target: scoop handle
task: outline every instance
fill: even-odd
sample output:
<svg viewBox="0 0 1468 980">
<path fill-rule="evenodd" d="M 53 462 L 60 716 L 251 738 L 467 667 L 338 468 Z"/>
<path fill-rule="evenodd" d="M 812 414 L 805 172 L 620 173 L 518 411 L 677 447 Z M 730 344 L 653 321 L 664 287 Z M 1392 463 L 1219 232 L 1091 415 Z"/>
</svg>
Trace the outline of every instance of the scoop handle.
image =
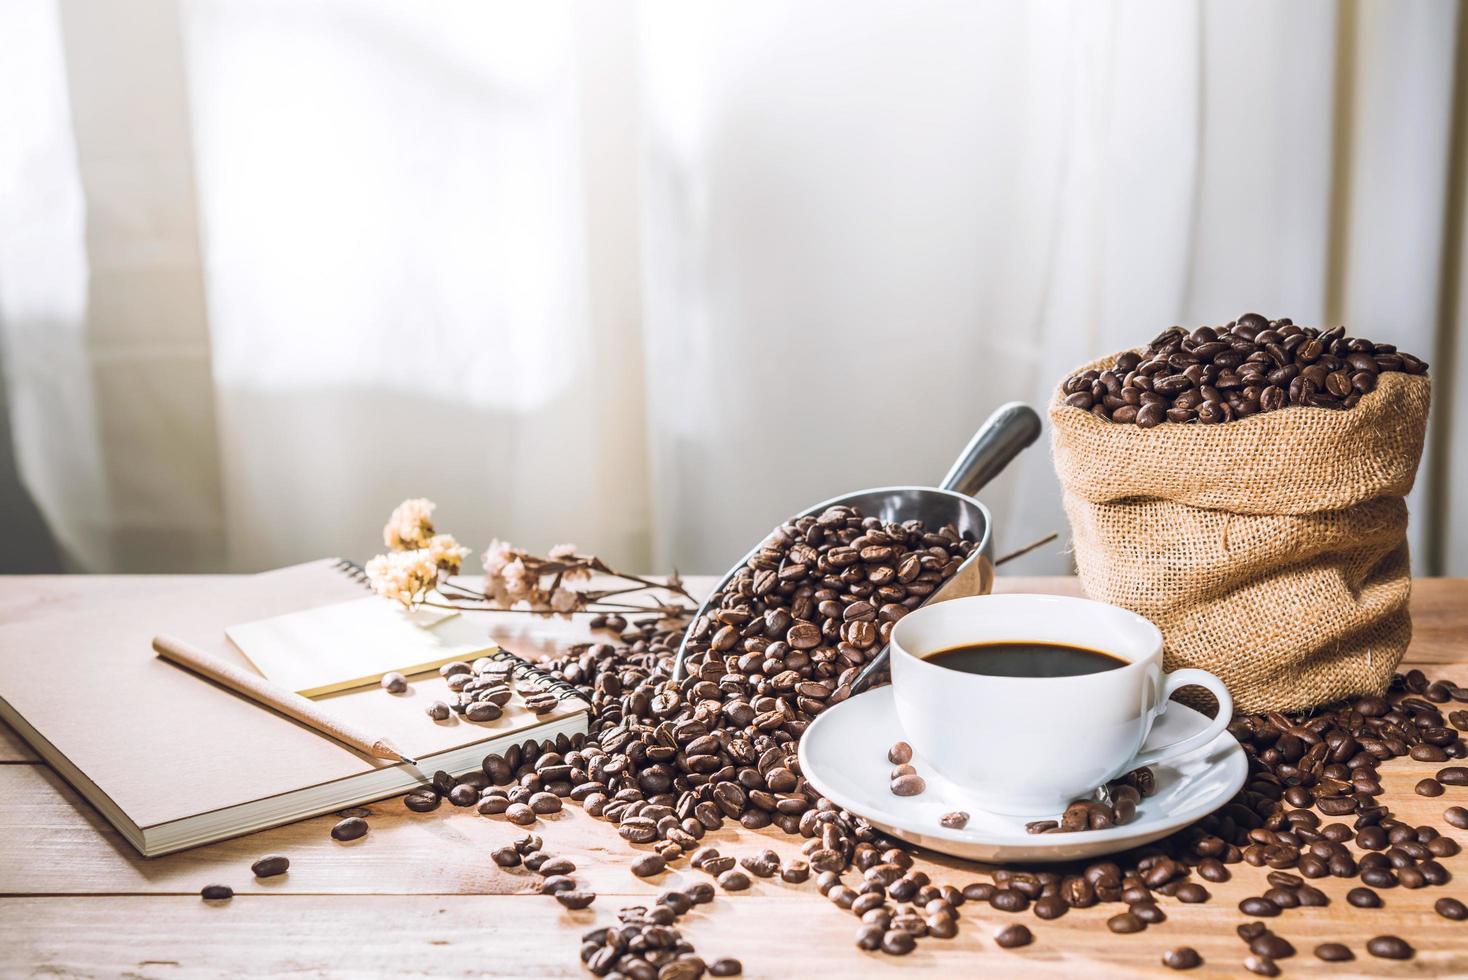
<svg viewBox="0 0 1468 980">
<path fill-rule="evenodd" d="M 956 459 L 939 485 L 943 489 L 973 496 L 1003 470 L 1019 453 L 1038 439 L 1042 430 L 1042 420 L 1031 407 L 1021 402 L 1010 402 L 997 408 L 975 433 L 963 451 Z"/>
</svg>

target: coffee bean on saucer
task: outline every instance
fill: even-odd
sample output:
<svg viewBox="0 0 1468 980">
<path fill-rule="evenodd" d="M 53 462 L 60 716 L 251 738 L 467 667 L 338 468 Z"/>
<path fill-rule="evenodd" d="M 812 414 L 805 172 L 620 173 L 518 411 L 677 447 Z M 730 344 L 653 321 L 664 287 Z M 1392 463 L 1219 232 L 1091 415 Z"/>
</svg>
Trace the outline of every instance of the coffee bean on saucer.
<svg viewBox="0 0 1468 980">
<path fill-rule="evenodd" d="M 1450 897 L 1438 898 L 1434 905 L 1435 911 L 1441 916 L 1448 919 L 1457 921 L 1468 919 L 1468 906 L 1458 899 Z"/>
<path fill-rule="evenodd" d="M 258 878 L 265 878 L 277 876 L 286 873 L 290 865 L 289 858 L 283 855 L 273 854 L 262 857 L 252 864 L 251 868 L 254 875 Z"/>
<path fill-rule="evenodd" d="M 994 935 L 994 941 L 999 947 L 1007 949 L 1021 947 L 1033 942 L 1033 934 L 1024 924 L 1011 924 L 1001 927 Z"/>
<path fill-rule="evenodd" d="M 1244 965 L 1247 970 L 1260 976 L 1275 977 L 1280 974 L 1279 968 L 1271 958 L 1252 954 L 1245 958 Z"/>
<path fill-rule="evenodd" d="M 383 675 L 380 681 L 381 687 L 388 692 L 394 694 L 399 694 L 405 692 L 408 686 L 407 678 L 403 674 L 396 672 L 390 672 Z"/>
<path fill-rule="evenodd" d="M 1444 820 L 1450 825 L 1459 829 L 1468 829 L 1468 810 L 1461 806 L 1453 806 L 1444 811 Z"/>
<path fill-rule="evenodd" d="M 892 780 L 890 787 L 893 794 L 900 797 L 908 797 L 918 795 L 925 791 L 926 785 L 922 777 L 915 774 L 907 774 Z"/>
<path fill-rule="evenodd" d="M 1162 960 L 1163 965 L 1176 970 L 1186 970 L 1195 968 L 1202 964 L 1202 958 L 1194 948 L 1186 946 L 1182 946 L 1167 950 L 1163 955 Z"/>
<path fill-rule="evenodd" d="M 1393 935 L 1383 935 L 1374 937 L 1367 942 L 1366 947 L 1370 954 L 1379 958 L 1399 960 L 1410 959 L 1414 954 L 1414 950 L 1405 940 Z"/>
<path fill-rule="evenodd" d="M 1437 781 L 1444 785 L 1461 786 L 1468 785 L 1468 767 L 1462 766 L 1452 766 L 1441 769 L 1436 775 Z"/>
<path fill-rule="evenodd" d="M 1059 822 L 1055 820 L 1039 820 L 1026 823 L 1025 828 L 1026 832 L 1030 834 L 1040 834 L 1054 831 L 1059 828 Z"/>
<path fill-rule="evenodd" d="M 206 901 L 226 901 L 231 900 L 234 894 L 232 889 L 229 885 L 215 884 L 203 886 L 200 893 L 202 899 Z"/>
<path fill-rule="evenodd" d="M 943 827 L 951 829 L 961 829 L 965 827 L 970 819 L 970 815 L 966 812 L 962 811 L 955 811 L 943 815 L 940 819 L 940 823 Z"/>
<path fill-rule="evenodd" d="M 1378 908 L 1383 904 L 1379 895 L 1369 887 L 1354 887 L 1347 894 L 1347 902 L 1353 906 L 1363 908 Z"/>
<path fill-rule="evenodd" d="M 331 836 L 338 841 L 346 842 L 358 839 L 367 834 L 369 829 L 367 822 L 360 817 L 349 817 L 338 822 L 331 830 Z"/>
<path fill-rule="evenodd" d="M 889 780 L 895 780 L 904 776 L 916 774 L 916 768 L 909 764 L 902 764 L 895 767 L 889 774 Z"/>
<path fill-rule="evenodd" d="M 1321 960 L 1331 962 L 1342 962 L 1354 959 L 1354 955 L 1349 947 L 1341 943 L 1333 942 L 1318 944 L 1314 951 L 1314 955 Z"/>
<path fill-rule="evenodd" d="M 1415 791 L 1417 795 L 1428 797 L 1434 797 L 1441 796 L 1445 792 L 1443 784 L 1439 780 L 1431 778 L 1424 778 L 1415 785 Z"/>
<path fill-rule="evenodd" d="M 888 755 L 888 761 L 896 765 L 900 765 L 909 763 L 913 756 L 913 751 L 909 743 L 903 741 L 899 741 L 890 748 Z"/>
<path fill-rule="evenodd" d="M 1116 914 L 1107 920 L 1107 928 L 1114 933 L 1125 934 L 1140 932 L 1146 928 L 1145 920 L 1130 912 Z"/>
</svg>

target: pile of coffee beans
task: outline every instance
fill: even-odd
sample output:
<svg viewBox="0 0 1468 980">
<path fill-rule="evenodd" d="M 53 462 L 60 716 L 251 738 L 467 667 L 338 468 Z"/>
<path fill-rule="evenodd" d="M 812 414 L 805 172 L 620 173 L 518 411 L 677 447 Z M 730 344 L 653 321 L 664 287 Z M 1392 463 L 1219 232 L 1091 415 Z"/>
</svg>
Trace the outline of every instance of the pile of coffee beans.
<svg viewBox="0 0 1468 980">
<path fill-rule="evenodd" d="M 1086 370 L 1064 381 L 1065 404 L 1091 412 L 1104 420 L 1149 428 L 1165 422 L 1215 424 L 1292 406 L 1349 409 L 1374 388 L 1381 372 L 1426 373 L 1428 365 L 1412 355 L 1399 352 L 1393 345 L 1346 337 L 1342 326 L 1326 330 L 1297 326 L 1289 318 L 1271 321 L 1251 312 L 1221 327 L 1202 326 L 1191 332 L 1175 326 L 1159 334 L 1143 351 L 1124 352 L 1108 370 Z"/>
<path fill-rule="evenodd" d="M 592 974 L 603 976 L 613 973 L 630 978 L 686 978 L 690 980 L 703 976 L 728 977 L 741 975 L 743 968 L 739 960 L 731 958 L 717 959 L 710 963 L 704 961 L 676 927 L 676 922 L 694 906 L 709 903 L 714 897 L 714 888 L 701 881 L 684 890 L 663 891 L 652 908 L 636 904 L 618 911 L 618 925 L 593 929 L 582 936 L 581 960 Z"/>
<path fill-rule="evenodd" d="M 958 934 L 958 906 L 977 901 L 1006 914 L 1032 913 L 1041 922 L 1104 903 L 1118 906 L 1107 922 L 1119 934 L 1140 935 L 1165 918 L 1164 902 L 1199 903 L 1212 898 L 1205 883 L 1226 882 L 1241 865 L 1259 869 L 1260 888 L 1243 912 L 1248 921 L 1283 921 L 1291 909 L 1321 904 L 1325 896 L 1308 880 L 1328 876 L 1359 878 L 1372 887 L 1434 887 L 1449 881 L 1439 860 L 1457 853 L 1457 844 L 1431 827 L 1409 827 L 1380 803 L 1379 764 L 1398 755 L 1446 763 L 1437 782 L 1458 786 L 1454 762 L 1468 756 L 1457 729 L 1468 730 L 1468 709 L 1444 714 L 1446 702 L 1468 703 L 1468 691 L 1414 672 L 1398 677 L 1385 697 L 1361 698 L 1303 715 L 1239 715 L 1230 727 L 1250 758 L 1249 782 L 1226 807 L 1167 839 L 1099 862 L 998 869 L 987 880 L 941 884 L 913 866 L 911 853 L 810 789 L 801 772 L 795 744 L 813 717 L 850 694 L 850 680 L 886 639 L 892 625 L 954 571 L 973 546 L 950 528 L 930 531 L 917 524 L 889 525 L 844 508 L 782 526 L 714 602 L 711 614 L 697 625 L 686 677 L 674 680 L 674 659 L 682 631 L 676 620 L 611 616 L 592 621 L 610 640 L 578 645 L 543 666 L 578 689 L 592 705 L 589 735 L 528 742 L 485 758 L 482 770 L 456 779 L 443 774 L 407 798 L 411 809 L 431 809 L 444 797 L 497 819 L 537 821 L 553 799 L 578 801 L 589 814 L 611 821 L 636 855 L 633 872 L 653 879 L 681 860 L 714 879 L 685 889 L 684 897 L 747 889 L 757 877 L 798 885 L 813 877 L 820 894 L 858 920 L 855 942 L 861 948 L 903 956 L 923 940 L 941 941 Z M 596 975 L 651 976 L 649 950 L 665 961 L 694 954 L 675 929 L 633 942 L 644 928 L 673 929 L 664 912 L 634 907 L 618 925 L 588 933 L 582 959 Z M 726 856 L 701 841 L 729 821 L 754 830 L 773 826 L 804 839 L 799 859 L 783 860 L 772 851 Z M 1263 946 L 1240 955 L 1261 969 L 1272 965 L 1290 938 L 1277 927 Z M 1012 948 L 1035 940 L 1030 928 L 1013 922 L 994 937 L 995 946 Z M 1121 781 L 1143 798 L 1152 791 L 1151 772 L 1140 770 Z M 1437 907 L 1445 918 L 1468 916 L 1468 907 L 1450 898 Z M 1364 952 L 1412 949 L 1377 937 Z M 1443 821 L 1468 826 L 1468 810 L 1453 806 Z M 1187 970 L 1188 950 L 1171 949 L 1164 955 Z M 1336 944 L 1322 944 L 1319 959 L 1343 959 Z"/>
</svg>

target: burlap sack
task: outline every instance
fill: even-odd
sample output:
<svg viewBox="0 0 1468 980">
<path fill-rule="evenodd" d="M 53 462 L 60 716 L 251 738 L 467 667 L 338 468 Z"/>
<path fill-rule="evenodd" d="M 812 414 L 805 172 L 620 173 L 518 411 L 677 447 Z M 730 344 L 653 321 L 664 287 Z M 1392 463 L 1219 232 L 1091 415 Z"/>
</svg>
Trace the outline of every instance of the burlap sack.
<svg viewBox="0 0 1468 980">
<path fill-rule="evenodd" d="M 1422 451 L 1430 397 L 1428 378 L 1390 372 L 1381 374 L 1377 388 L 1349 411 L 1295 407 L 1216 425 L 1166 423 L 1151 429 L 1105 421 L 1065 404 L 1058 388 L 1050 406 L 1054 461 L 1072 530 L 1078 574 L 1089 597 L 1126 607 L 1154 621 L 1165 635 L 1165 668 L 1202 667 L 1224 679 L 1240 711 L 1293 710 L 1385 689 L 1408 644 L 1410 576 L 1404 496 L 1412 486 Z M 1078 369 L 1103 368 L 1115 362 L 1114 356 Z"/>
</svg>

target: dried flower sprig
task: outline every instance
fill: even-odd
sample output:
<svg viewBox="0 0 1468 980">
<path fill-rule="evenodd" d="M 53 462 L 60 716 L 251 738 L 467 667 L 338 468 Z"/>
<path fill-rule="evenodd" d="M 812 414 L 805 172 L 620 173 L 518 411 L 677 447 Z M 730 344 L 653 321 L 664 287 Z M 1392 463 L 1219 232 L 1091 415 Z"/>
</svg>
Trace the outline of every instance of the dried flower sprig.
<svg viewBox="0 0 1468 980">
<path fill-rule="evenodd" d="M 436 533 L 431 517 L 436 505 L 425 498 L 412 498 L 395 508 L 383 530 L 383 539 L 390 551 L 367 562 L 366 571 L 373 590 L 412 609 L 422 605 L 465 610 L 529 612 L 544 615 L 600 614 L 629 612 L 652 613 L 668 619 L 686 618 L 694 611 L 693 606 L 655 599 L 649 604 L 622 602 L 622 597 L 647 590 L 663 590 L 696 605 L 675 571 L 664 583 L 617 571 L 595 555 L 581 554 L 573 544 L 557 545 L 543 558 L 496 538 L 481 556 L 485 576 L 479 592 L 448 577 L 459 572 L 469 549 L 460 545 L 451 535 Z M 625 587 L 593 590 L 586 586 L 597 573 L 633 583 Z"/>
</svg>

